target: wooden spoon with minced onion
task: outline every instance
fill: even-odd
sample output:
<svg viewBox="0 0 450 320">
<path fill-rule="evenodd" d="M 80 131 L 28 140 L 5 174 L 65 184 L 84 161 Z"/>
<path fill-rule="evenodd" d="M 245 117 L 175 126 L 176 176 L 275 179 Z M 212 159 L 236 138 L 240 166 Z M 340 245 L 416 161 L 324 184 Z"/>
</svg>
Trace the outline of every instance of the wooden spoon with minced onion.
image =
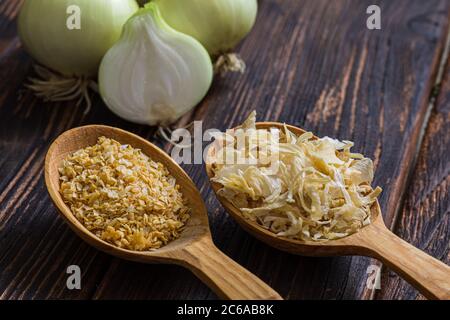
<svg viewBox="0 0 450 320">
<path fill-rule="evenodd" d="M 146 140 L 126 131 L 116 128 L 98 125 L 91 125 L 73 129 L 65 132 L 54 141 L 48 151 L 45 162 L 45 180 L 48 191 L 53 202 L 64 219 L 75 232 L 89 244 L 105 252 L 121 258 L 146 263 L 171 263 L 183 266 L 189 269 L 222 298 L 233 299 L 281 299 L 280 295 L 260 279 L 225 255 L 213 243 L 209 227 L 206 207 L 197 188 L 182 168 L 163 151 Z M 163 164 L 181 187 L 181 191 L 188 202 L 191 216 L 179 238 L 158 249 L 150 251 L 133 251 L 120 248 L 102 240 L 89 231 L 77 220 L 63 200 L 60 193 L 59 168 L 63 160 L 70 154 L 85 147 L 95 145 L 97 139 L 102 136 L 113 139 L 123 144 L 128 144 L 133 147 L 141 149 L 143 153 L 153 160 Z"/>
</svg>

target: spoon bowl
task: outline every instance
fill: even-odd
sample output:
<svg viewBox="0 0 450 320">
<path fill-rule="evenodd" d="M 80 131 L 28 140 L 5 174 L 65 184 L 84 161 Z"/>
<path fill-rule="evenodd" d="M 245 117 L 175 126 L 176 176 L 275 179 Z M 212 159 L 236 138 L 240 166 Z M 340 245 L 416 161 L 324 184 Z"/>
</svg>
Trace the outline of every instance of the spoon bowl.
<svg viewBox="0 0 450 320">
<path fill-rule="evenodd" d="M 358 255 L 373 257 L 380 260 L 398 273 L 413 285 L 427 297 L 434 299 L 450 299 L 450 267 L 411 245 L 395 235 L 385 226 L 378 201 L 371 206 L 371 224 L 362 228 L 356 233 L 340 239 L 325 241 L 308 241 L 298 240 L 281 237 L 259 225 L 258 223 L 245 218 L 241 211 L 225 198 L 220 196 L 218 192 L 223 186 L 210 180 L 214 177 L 213 167 L 211 163 L 215 156 L 216 151 L 213 143 L 208 151 L 206 166 L 206 171 L 211 183 L 212 188 L 222 205 L 241 227 L 256 238 L 273 247 L 290 253 L 311 256 L 325 256 Z M 298 136 L 306 132 L 302 128 L 275 122 L 261 122 L 256 124 L 256 129 L 265 129 L 276 128 L 280 130 L 285 126 L 292 132 Z"/>
<path fill-rule="evenodd" d="M 192 181 L 182 168 L 163 151 L 143 138 L 120 129 L 101 125 L 90 125 L 69 130 L 60 135 L 52 144 L 49 149 L 45 160 L 45 181 L 49 194 L 59 213 L 74 231 L 78 235 L 88 243 L 98 249 L 123 259 L 146 263 L 174 263 L 188 268 L 217 293 L 219 297 L 230 299 L 282 299 L 277 293 L 261 280 L 225 255 L 215 246 L 212 240 L 208 222 L 207 210 L 198 190 Z M 70 209 L 64 202 L 60 193 L 59 168 L 63 160 L 69 155 L 78 150 L 97 143 L 97 139 L 102 136 L 113 139 L 123 144 L 127 144 L 139 149 L 153 160 L 162 163 L 179 184 L 184 197 L 188 200 L 191 216 L 182 232 L 179 238 L 158 249 L 150 251 L 133 251 L 117 247 L 99 238 L 89 231 L 75 218 Z"/>
</svg>

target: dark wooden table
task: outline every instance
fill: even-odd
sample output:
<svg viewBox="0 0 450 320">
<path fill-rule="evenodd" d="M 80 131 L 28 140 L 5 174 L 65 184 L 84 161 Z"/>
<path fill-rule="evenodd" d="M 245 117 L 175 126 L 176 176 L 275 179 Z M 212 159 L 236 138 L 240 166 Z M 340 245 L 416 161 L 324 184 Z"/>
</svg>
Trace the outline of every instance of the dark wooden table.
<svg viewBox="0 0 450 320">
<path fill-rule="evenodd" d="M 373 158 L 377 167 L 375 184 L 384 187 L 381 203 L 387 225 L 403 238 L 444 262 L 449 263 L 450 225 L 449 221 L 450 149 L 450 72 L 445 51 L 449 25 L 450 0 L 339 1 L 311 0 L 261 0 L 257 23 L 251 34 L 238 49 L 248 66 L 247 73 L 217 77 L 207 97 L 194 111 L 180 120 L 179 125 L 202 119 L 206 128 L 226 129 L 241 121 L 255 108 L 261 120 L 278 120 L 297 125 L 317 133 L 355 141 L 357 150 Z M 43 180 L 43 162 L 49 144 L 61 132 L 80 125 L 98 123 L 120 127 L 136 133 L 169 150 L 169 146 L 155 136 L 155 128 L 135 125 L 120 119 L 109 112 L 99 97 L 95 97 L 92 111 L 86 115 L 72 103 L 45 103 L 28 92 L 18 95 L 31 71 L 32 61 L 24 51 L 17 35 L 15 20 L 22 0 L 0 0 L 0 299 L 212 299 L 217 297 L 188 271 L 177 266 L 140 264 L 117 259 L 91 248 L 76 236 L 58 216 L 48 197 Z M 422 299 L 421 295 L 391 271 L 382 267 L 381 290 L 371 289 L 366 285 L 369 265 L 381 266 L 377 261 L 362 257 L 309 258 L 287 254 L 264 245 L 247 234 L 226 214 L 213 195 L 201 165 L 184 165 L 185 169 L 200 189 L 207 204 L 214 240 L 220 249 L 263 279 L 287 299 Z M 375 3 L 382 8 L 382 30 L 366 29 L 366 7 Z M 66 290 L 66 268 L 74 263 L 82 269 L 82 290 Z"/>
</svg>

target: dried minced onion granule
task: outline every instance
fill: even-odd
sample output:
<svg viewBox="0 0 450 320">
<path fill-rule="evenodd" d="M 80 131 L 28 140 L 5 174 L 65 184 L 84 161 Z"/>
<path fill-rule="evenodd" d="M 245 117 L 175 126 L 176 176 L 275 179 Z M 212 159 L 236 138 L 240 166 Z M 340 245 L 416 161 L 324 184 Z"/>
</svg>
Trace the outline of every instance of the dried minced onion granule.
<svg viewBox="0 0 450 320">
<path fill-rule="evenodd" d="M 186 202 L 174 177 L 170 175 L 167 169 L 163 164 L 153 161 L 139 150 L 105 137 L 100 137 L 96 145 L 79 150 L 75 152 L 64 160 L 59 170 L 61 183 L 60 190 L 64 201 L 70 208 L 75 217 L 90 231 L 101 239 L 121 248 L 139 251 L 157 249 L 178 237 L 190 215 Z"/>
</svg>

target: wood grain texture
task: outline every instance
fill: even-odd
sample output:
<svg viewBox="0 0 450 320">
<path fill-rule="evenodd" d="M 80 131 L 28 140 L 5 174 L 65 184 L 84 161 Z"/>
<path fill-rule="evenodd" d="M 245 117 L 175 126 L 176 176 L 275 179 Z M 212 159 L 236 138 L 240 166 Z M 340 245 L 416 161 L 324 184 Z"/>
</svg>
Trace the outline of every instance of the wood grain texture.
<svg viewBox="0 0 450 320">
<path fill-rule="evenodd" d="M 15 47 L 18 43 L 16 35 L 17 33 L 16 31 L 15 18 L 18 14 L 18 10 L 19 10 L 23 0 L 19 0 L 17 1 L 2 1 L 0 4 L 0 58 L 5 55 L 6 55 L 8 51 Z"/>
<path fill-rule="evenodd" d="M 252 109 L 257 109 L 260 120 L 283 121 L 314 131 L 318 136 L 329 135 L 356 141 L 355 149 L 374 158 L 377 168 L 375 184 L 385 188 L 380 202 L 387 225 L 392 228 L 397 213 L 411 212 L 399 209 L 418 146 L 420 130 L 425 124 L 428 102 L 448 26 L 450 2 L 443 0 L 410 0 L 376 1 L 382 8 L 382 31 L 366 30 L 366 7 L 374 1 L 278 0 L 261 0 L 257 24 L 238 50 L 248 65 L 245 75 L 232 74 L 216 78 L 212 89 L 196 110 L 180 120 L 179 124 L 202 119 L 206 128 L 226 129 L 240 123 Z M 92 112 L 83 116 L 83 108 L 69 103 L 44 103 L 26 92 L 18 100 L 18 94 L 31 70 L 31 61 L 21 47 L 13 23 L 20 1 L 7 0 L 0 3 L 0 268 L 0 298 L 5 299 L 57 298 L 136 299 L 168 298 L 209 299 L 217 297 L 189 272 L 177 266 L 140 264 L 113 258 L 85 245 L 60 219 L 46 194 L 42 173 L 45 153 L 52 140 L 63 131 L 79 125 L 100 123 L 126 129 L 170 149 L 154 136 L 155 128 L 133 125 L 114 116 L 96 96 Z M 221 250 L 269 284 L 285 298 L 362 299 L 371 297 L 373 291 L 366 289 L 367 268 L 374 260 L 359 257 L 312 258 L 290 255 L 266 246 L 245 233 L 224 211 L 212 193 L 202 165 L 183 165 L 201 192 L 207 206 L 214 241 Z M 65 288 L 66 269 L 69 264 L 79 264 L 83 272 L 82 291 L 70 291 Z M 418 238 L 414 244 L 422 248 L 439 247 L 439 237 L 449 238 L 448 224 L 439 228 L 434 238 Z M 430 208 L 417 224 L 422 225 L 436 215 L 445 217 L 446 207 L 440 205 Z M 412 298 L 415 291 L 402 290 L 387 290 L 386 298 Z M 416 229 L 410 224 L 399 224 L 396 232 L 406 237 Z M 439 249 L 436 256 L 442 259 L 445 254 Z M 423 185 L 432 183 L 422 175 Z"/>
<path fill-rule="evenodd" d="M 429 121 L 417 164 L 414 171 L 413 177 L 409 184 L 400 218 L 395 228 L 396 232 L 407 241 L 419 247 L 423 250 L 450 265 L 450 199 L 449 195 L 450 179 L 450 69 L 448 64 L 445 70 L 445 76 L 440 88 L 440 93 L 437 99 L 436 104 Z M 382 277 L 381 290 L 377 297 L 381 299 L 424 299 L 417 292 L 394 274 L 386 270 Z"/>
</svg>

